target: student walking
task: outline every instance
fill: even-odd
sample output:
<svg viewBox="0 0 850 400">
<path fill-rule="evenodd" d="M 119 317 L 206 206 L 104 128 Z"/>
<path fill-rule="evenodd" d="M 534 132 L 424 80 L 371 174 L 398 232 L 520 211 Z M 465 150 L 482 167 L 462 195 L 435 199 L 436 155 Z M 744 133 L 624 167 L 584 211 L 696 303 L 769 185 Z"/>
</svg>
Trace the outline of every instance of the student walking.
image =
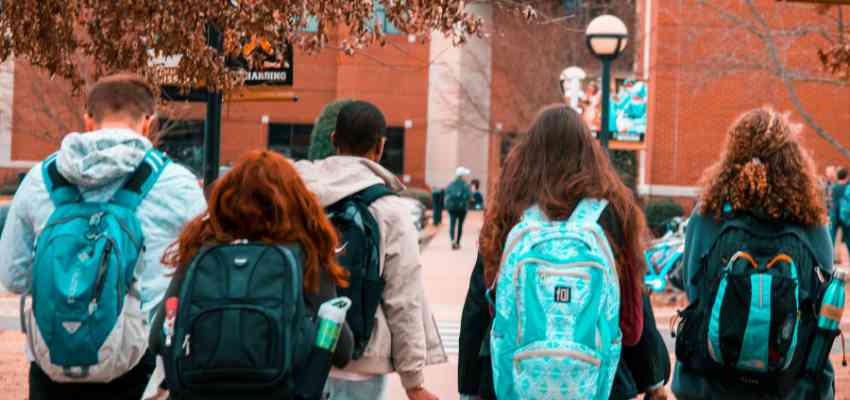
<svg viewBox="0 0 850 400">
<path fill-rule="evenodd" d="M 57 153 L 37 165 L 27 174 L 14 198 L 0 243 L 0 280 L 9 291 L 27 295 L 23 317 L 27 338 L 27 354 L 30 362 L 29 399 L 140 399 L 154 366 L 156 358 L 147 350 L 148 322 L 152 310 L 162 299 L 170 279 L 159 260 L 166 246 L 176 238 L 186 222 L 205 210 L 206 203 L 193 175 L 155 150 L 148 139 L 155 116 L 156 92 L 137 76 L 121 74 L 103 78 L 86 94 L 85 132 L 66 135 Z"/>
<path fill-rule="evenodd" d="M 155 320 L 150 338 L 151 350 L 163 356 L 172 399 L 319 399 L 331 365 L 343 368 L 350 358 L 354 338 L 346 323 L 341 326 L 341 335 L 330 360 L 321 361 L 321 353 L 313 348 L 318 332 L 314 321 L 322 304 L 337 297 L 336 286 L 347 287 L 346 272 L 336 261 L 337 234 L 313 195 L 309 192 L 293 166 L 282 156 L 268 150 L 255 150 L 244 155 L 229 172 L 217 181 L 211 191 L 209 211 L 189 223 L 163 258 L 165 265 L 175 268 L 173 280 Z"/>
<path fill-rule="evenodd" d="M 546 107 L 535 119 L 527 133 L 509 154 L 489 206 L 481 237 L 485 285 L 495 290 L 494 315 L 490 341 L 495 393 L 499 399 L 608 399 L 621 356 L 621 346 L 634 346 L 639 343 L 643 329 L 642 277 L 646 269 L 641 242 L 647 233 L 643 214 L 629 189 L 621 182 L 605 154 L 577 113 L 564 104 Z"/>
<path fill-rule="evenodd" d="M 785 116 L 766 107 L 746 112 L 728 130 L 724 154 L 704 175 L 700 200 L 688 224 L 683 267 L 689 306 L 682 313 L 676 336 L 677 363 L 672 389 L 677 399 L 834 399 L 832 367 L 825 352 L 811 351 L 813 340 L 818 336 L 817 321 L 821 293 L 833 273 L 832 245 L 827 227 L 828 216 L 810 155 L 799 142 L 799 132 Z M 832 335 L 822 347 L 832 348 Z"/>
<path fill-rule="evenodd" d="M 830 194 L 831 198 L 829 211 L 830 217 L 830 232 L 833 243 L 835 245 L 838 231 L 841 230 L 845 245 L 850 238 L 846 237 L 849 232 L 846 228 L 850 223 L 850 197 L 847 192 L 849 174 L 846 167 L 839 167 L 836 171 L 836 182 L 832 185 Z"/>
<path fill-rule="evenodd" d="M 346 105 L 340 110 L 332 140 L 338 155 L 314 162 L 303 161 L 295 164 L 308 187 L 331 214 L 341 235 L 348 239 L 342 243 L 341 264 L 352 272 L 350 289 L 340 289 L 340 293 L 356 298 L 347 319 L 355 338 L 354 359 L 345 369 L 332 369 L 326 391 L 331 400 L 374 400 L 383 398 L 389 372 L 397 372 L 410 400 L 437 399 L 425 386 L 424 369 L 428 365 L 446 362 L 447 358 L 437 331 L 436 324 L 424 295 L 417 232 L 408 208 L 395 194 L 403 190 L 403 186 L 395 176 L 379 164 L 385 144 L 386 121 L 380 110 L 369 102 L 356 101 Z M 362 218 L 345 218 L 349 212 Z"/>
<path fill-rule="evenodd" d="M 457 167 L 455 179 L 450 184 L 446 190 L 445 204 L 450 218 L 450 238 L 452 242 L 452 249 L 455 250 L 459 249 L 463 231 L 463 227 L 465 220 L 472 198 L 472 193 L 469 185 L 467 181 L 470 171 L 463 167 Z"/>
</svg>

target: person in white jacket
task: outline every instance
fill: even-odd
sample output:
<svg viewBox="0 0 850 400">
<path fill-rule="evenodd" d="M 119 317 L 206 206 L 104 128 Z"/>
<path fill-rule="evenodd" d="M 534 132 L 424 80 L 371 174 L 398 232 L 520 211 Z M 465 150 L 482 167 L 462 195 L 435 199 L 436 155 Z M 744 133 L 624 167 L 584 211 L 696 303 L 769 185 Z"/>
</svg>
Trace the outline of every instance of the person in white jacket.
<svg viewBox="0 0 850 400">
<path fill-rule="evenodd" d="M 362 357 L 353 361 L 343 370 L 332 369 L 326 390 L 330 400 L 378 400 L 384 397 L 388 373 L 397 372 L 410 400 L 429 400 L 437 398 L 425 388 L 424 368 L 428 365 L 447 362 L 447 358 L 432 315 L 424 295 L 418 241 L 418 234 L 408 207 L 398 196 L 387 196 L 375 201 L 369 208 L 379 226 L 380 238 L 381 273 L 386 283 L 382 296 L 383 300 L 375 315 L 375 325 Z M 384 147 L 386 126 L 384 116 L 378 108 L 367 102 L 353 101 L 340 110 L 332 140 L 338 155 L 317 162 L 304 161 L 296 163 L 296 167 L 310 190 L 315 193 L 324 208 L 375 184 L 383 184 L 395 192 L 401 192 L 405 187 L 394 175 L 379 164 Z"/>
<path fill-rule="evenodd" d="M 135 171 L 153 145 L 148 138 L 155 115 L 156 94 L 141 78 L 127 74 L 121 74 L 104 78 L 95 84 L 87 95 L 84 133 L 70 133 L 63 140 L 56 159 L 58 171 L 67 181 L 78 188 L 86 201 L 106 201 L 116 192 L 128 176 Z M 185 223 L 206 210 L 206 201 L 194 175 L 184 167 L 170 162 L 135 212 L 140 221 L 146 248 L 139 283 L 142 310 L 152 320 L 152 310 L 161 301 L 170 281 L 170 277 L 160 261 L 165 248 L 176 239 Z M 13 293 L 26 293 L 29 289 L 35 242 L 54 209 L 42 175 L 42 167 L 40 162 L 27 174 L 14 197 L 0 240 L 0 284 Z M 132 370 L 111 382 L 103 384 L 80 383 L 64 384 L 54 382 L 34 363 L 30 347 L 26 350 L 30 361 L 29 390 L 31 400 L 65 398 L 70 393 L 88 399 L 140 399 L 155 365 L 155 358 L 149 351 Z"/>
</svg>

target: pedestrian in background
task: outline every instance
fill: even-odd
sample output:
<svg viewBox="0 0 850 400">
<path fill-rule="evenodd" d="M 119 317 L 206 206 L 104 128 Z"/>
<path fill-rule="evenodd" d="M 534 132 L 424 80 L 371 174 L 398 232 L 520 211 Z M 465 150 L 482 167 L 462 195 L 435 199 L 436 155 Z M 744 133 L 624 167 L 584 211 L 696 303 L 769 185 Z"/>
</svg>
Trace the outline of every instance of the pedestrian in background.
<svg viewBox="0 0 850 400">
<path fill-rule="evenodd" d="M 155 356 L 147 348 L 148 327 L 155 307 L 163 298 L 170 279 L 160 259 L 167 246 L 176 239 L 186 223 L 206 210 L 206 200 L 192 173 L 154 150 L 148 137 L 155 119 L 157 98 L 155 90 L 139 77 L 127 73 L 102 78 L 87 93 L 84 120 L 85 132 L 67 134 L 55 156 L 36 165 L 26 176 L 14 198 L 0 242 L 0 283 L 14 293 L 33 293 L 33 302 L 42 310 L 28 308 L 24 317 L 28 321 L 29 399 L 140 399 L 155 367 Z M 34 247 L 44 233 L 59 239 Z M 112 340 L 103 337 L 110 332 L 117 333 Z M 133 282 L 129 288 L 122 282 Z"/>
<path fill-rule="evenodd" d="M 834 244 L 839 230 L 839 228 L 842 232 L 842 237 L 847 240 L 844 230 L 844 226 L 850 221 L 841 221 L 842 204 L 841 203 L 846 191 L 849 176 L 847 168 L 843 167 L 836 168 L 836 181 L 832 184 L 830 196 L 829 208 L 830 222 L 830 233 Z"/>
<path fill-rule="evenodd" d="M 472 193 L 469 185 L 467 181 L 470 171 L 464 167 L 458 167 L 456 170 L 455 178 L 446 189 L 445 199 L 445 203 L 450 219 L 450 238 L 452 242 L 452 249 L 455 250 L 459 249 L 463 232 L 463 228 L 468 209 L 472 198 Z"/>
<path fill-rule="evenodd" d="M 834 399 L 834 373 L 829 359 L 808 360 L 809 350 L 815 338 L 821 293 L 833 270 L 833 251 L 827 226 L 828 215 L 810 154 L 801 144 L 799 130 L 787 117 L 768 108 L 759 108 L 745 113 L 728 130 L 724 155 L 704 173 L 700 201 L 689 220 L 684 250 L 684 279 L 689 306 L 679 313 L 681 320 L 676 330 L 676 368 L 672 389 L 677 399 Z M 826 367 L 811 370 L 803 368 L 810 363 Z"/>
<path fill-rule="evenodd" d="M 483 194 L 480 189 L 481 183 L 479 179 L 472 179 L 471 186 L 473 191 L 472 198 L 472 208 L 479 211 L 484 209 L 484 199 Z"/>
</svg>

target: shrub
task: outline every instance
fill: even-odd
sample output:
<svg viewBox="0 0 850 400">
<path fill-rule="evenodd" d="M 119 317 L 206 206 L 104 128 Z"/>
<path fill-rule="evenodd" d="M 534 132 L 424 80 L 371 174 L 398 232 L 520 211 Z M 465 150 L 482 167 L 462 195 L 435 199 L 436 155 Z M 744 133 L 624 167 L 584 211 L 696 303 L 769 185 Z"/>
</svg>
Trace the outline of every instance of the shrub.
<svg viewBox="0 0 850 400">
<path fill-rule="evenodd" d="M 308 152 L 308 156 L 310 160 L 320 160 L 336 154 L 331 139 L 331 135 L 335 128 L 338 114 L 342 107 L 352 102 L 352 100 L 343 99 L 345 100 L 337 100 L 327 104 L 317 118 L 311 133 L 310 144 Z"/>
<path fill-rule="evenodd" d="M 656 200 L 651 200 L 647 205 L 645 211 L 648 226 L 656 237 L 663 235 L 665 230 L 665 226 L 668 221 L 675 217 L 680 217 L 684 215 L 684 209 L 677 203 L 670 199 L 660 199 Z"/>
</svg>

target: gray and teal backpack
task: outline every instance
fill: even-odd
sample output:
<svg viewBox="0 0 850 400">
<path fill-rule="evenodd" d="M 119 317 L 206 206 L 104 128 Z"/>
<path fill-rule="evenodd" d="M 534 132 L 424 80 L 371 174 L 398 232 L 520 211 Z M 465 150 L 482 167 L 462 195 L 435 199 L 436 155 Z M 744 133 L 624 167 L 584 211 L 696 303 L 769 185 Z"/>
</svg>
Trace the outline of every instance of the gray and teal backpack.
<svg viewBox="0 0 850 400">
<path fill-rule="evenodd" d="M 738 387 L 765 394 L 786 392 L 800 379 L 804 361 L 815 331 L 816 313 L 822 288 L 817 272 L 817 260 L 804 234 L 798 227 L 765 223 L 744 215 L 726 220 L 709 251 L 704 254 L 690 283 L 698 288 L 698 297 L 680 314 L 681 320 L 676 331 L 676 359 L 691 373 L 707 377 L 715 386 Z"/>
<path fill-rule="evenodd" d="M 55 209 L 37 240 L 31 282 L 31 305 L 22 299 L 22 324 L 36 362 L 51 379 L 57 382 L 109 382 L 132 369 L 146 352 L 148 340 L 147 318 L 142 312 L 137 279 L 143 267 L 144 239 L 136 210 L 169 162 L 167 158 L 156 150 L 150 150 L 141 163 L 108 202 L 85 202 L 79 190 L 58 172 L 55 154 L 42 163 L 42 174 Z"/>
</svg>

